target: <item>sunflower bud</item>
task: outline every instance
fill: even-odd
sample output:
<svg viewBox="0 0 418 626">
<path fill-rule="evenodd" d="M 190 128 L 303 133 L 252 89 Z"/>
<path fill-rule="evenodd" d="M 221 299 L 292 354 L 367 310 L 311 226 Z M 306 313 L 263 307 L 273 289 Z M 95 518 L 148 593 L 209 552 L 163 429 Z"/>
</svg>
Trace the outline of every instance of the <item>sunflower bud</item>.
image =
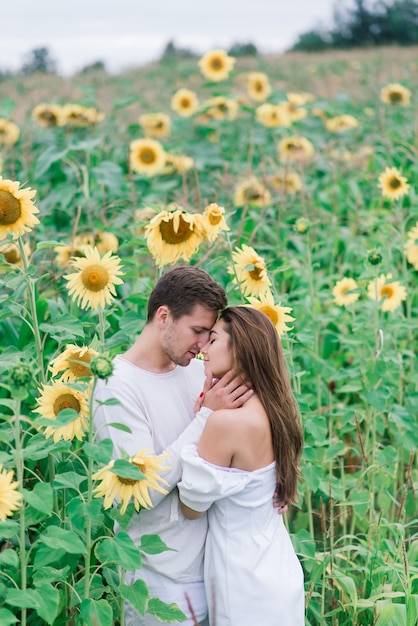
<svg viewBox="0 0 418 626">
<path fill-rule="evenodd" d="M 114 367 L 112 360 L 108 355 L 104 354 L 99 354 L 91 360 L 90 365 L 90 369 L 93 376 L 99 378 L 106 380 L 112 375 Z"/>
<path fill-rule="evenodd" d="M 23 387 L 27 387 L 31 382 L 33 378 L 32 372 L 32 368 L 28 365 L 24 363 L 18 363 L 12 367 L 9 373 L 10 382 L 12 386 L 16 388 Z"/>
<path fill-rule="evenodd" d="M 308 219 L 304 218 L 298 218 L 295 224 L 294 225 L 294 231 L 300 234 L 305 234 L 309 231 L 310 227 L 310 223 Z"/>
<path fill-rule="evenodd" d="M 379 265 L 382 261 L 382 256 L 380 252 L 376 249 L 372 249 L 368 254 L 368 258 L 367 256 L 368 262 L 372 265 Z"/>
</svg>

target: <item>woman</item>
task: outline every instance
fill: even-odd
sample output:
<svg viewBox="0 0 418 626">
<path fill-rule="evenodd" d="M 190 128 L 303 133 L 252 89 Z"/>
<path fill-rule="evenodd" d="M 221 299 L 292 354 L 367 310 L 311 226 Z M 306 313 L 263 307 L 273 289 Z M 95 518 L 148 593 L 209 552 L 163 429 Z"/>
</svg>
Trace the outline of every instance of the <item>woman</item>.
<svg viewBox="0 0 418 626">
<path fill-rule="evenodd" d="M 296 499 L 299 461 L 302 449 L 302 432 L 297 405 L 292 392 L 278 335 L 268 316 L 248 306 L 226 308 L 211 332 L 209 341 L 202 350 L 206 372 L 218 378 L 233 367 L 255 391 L 250 399 L 239 409 L 214 411 L 209 417 L 198 446 L 188 445 L 183 450 L 183 477 L 178 486 L 184 516 L 195 520 L 208 510 L 209 529 L 205 550 L 205 582 L 211 626 L 304 626 L 304 603 L 303 572 L 281 517 L 272 505 L 273 491 L 277 492 L 279 501 L 289 503 Z"/>
</svg>

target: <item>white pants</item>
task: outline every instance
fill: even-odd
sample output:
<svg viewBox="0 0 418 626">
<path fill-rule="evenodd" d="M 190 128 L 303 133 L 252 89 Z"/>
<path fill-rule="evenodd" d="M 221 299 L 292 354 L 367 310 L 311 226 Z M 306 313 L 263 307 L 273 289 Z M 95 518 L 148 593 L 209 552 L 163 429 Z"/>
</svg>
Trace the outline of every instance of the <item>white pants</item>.
<svg viewBox="0 0 418 626">
<path fill-rule="evenodd" d="M 150 593 L 150 597 L 157 597 L 164 602 L 168 604 L 175 603 L 183 613 L 187 616 L 187 620 L 182 622 L 169 622 L 173 626 L 209 626 L 207 615 L 208 611 L 204 585 L 203 581 L 188 583 L 176 583 L 175 581 L 145 568 L 127 573 L 125 579 L 125 584 L 131 585 L 138 579 L 143 579 L 146 583 Z M 125 602 L 125 622 L 126 626 L 161 626 L 161 621 L 151 614 L 140 615 L 135 610 L 128 602 Z M 193 611 L 193 615 L 189 608 L 189 603 Z"/>
</svg>

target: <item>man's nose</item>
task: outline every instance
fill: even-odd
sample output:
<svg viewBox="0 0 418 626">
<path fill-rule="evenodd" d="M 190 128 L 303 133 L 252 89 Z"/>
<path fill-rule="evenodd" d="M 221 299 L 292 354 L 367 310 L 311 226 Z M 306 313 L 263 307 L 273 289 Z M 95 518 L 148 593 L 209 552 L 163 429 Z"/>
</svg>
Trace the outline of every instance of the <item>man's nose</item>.
<svg viewBox="0 0 418 626">
<path fill-rule="evenodd" d="M 197 344 L 200 350 L 202 351 L 202 348 L 206 347 L 207 344 L 209 339 L 209 332 L 202 335 L 200 336 L 198 341 Z"/>
</svg>

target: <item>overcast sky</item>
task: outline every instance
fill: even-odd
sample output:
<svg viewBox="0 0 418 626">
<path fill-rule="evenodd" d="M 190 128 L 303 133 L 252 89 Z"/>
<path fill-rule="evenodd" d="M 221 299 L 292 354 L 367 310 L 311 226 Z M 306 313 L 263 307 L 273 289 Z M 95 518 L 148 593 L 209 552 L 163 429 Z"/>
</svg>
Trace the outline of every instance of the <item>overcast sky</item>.
<svg viewBox="0 0 418 626">
<path fill-rule="evenodd" d="M 335 0 L 205 0 L 77 0 L 6 0 L 2 5 L 2 24 L 0 42 L 0 69 L 20 69 L 28 52 L 39 47 L 48 47 L 61 73 L 70 74 L 97 60 L 103 60 L 110 72 L 140 65 L 159 58 L 168 41 L 173 39 L 177 47 L 189 47 L 200 54 L 215 47 L 227 47 L 235 42 L 254 42 L 261 52 L 282 52 L 296 41 L 299 34 L 321 25 L 330 28 Z"/>
</svg>

